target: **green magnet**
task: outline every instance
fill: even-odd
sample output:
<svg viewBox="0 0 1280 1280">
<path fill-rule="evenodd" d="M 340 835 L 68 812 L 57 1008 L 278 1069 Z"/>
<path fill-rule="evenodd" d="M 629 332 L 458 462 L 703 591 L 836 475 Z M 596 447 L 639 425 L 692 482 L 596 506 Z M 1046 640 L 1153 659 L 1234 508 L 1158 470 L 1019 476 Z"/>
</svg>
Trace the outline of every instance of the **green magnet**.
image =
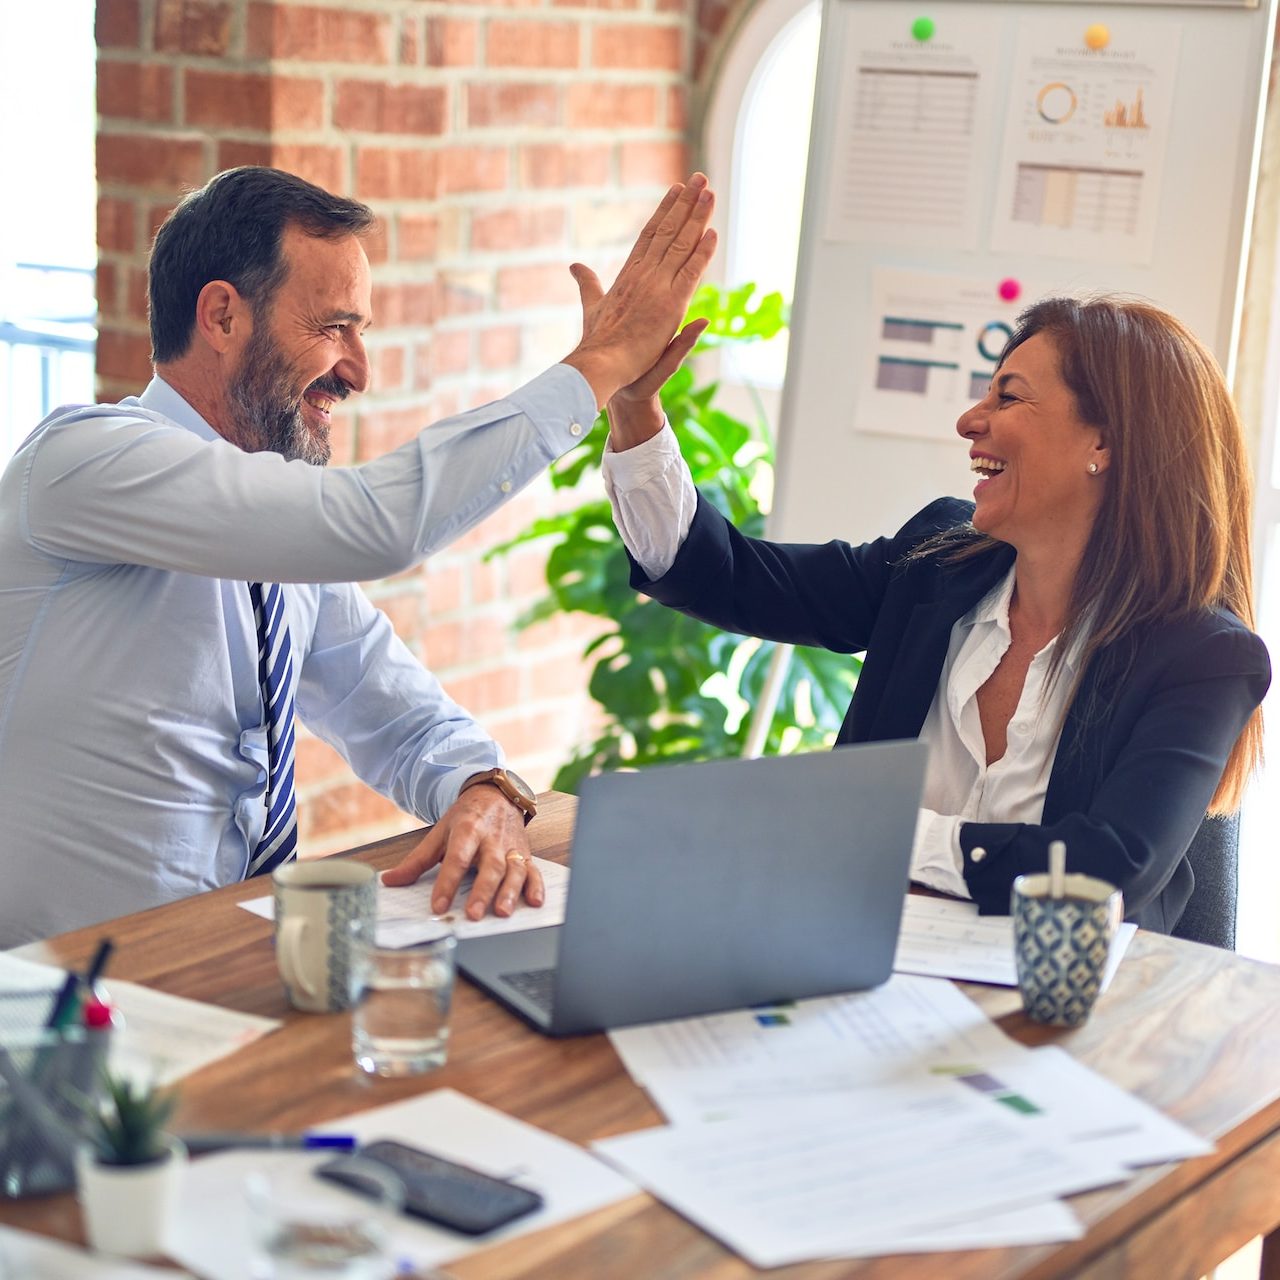
<svg viewBox="0 0 1280 1280">
<path fill-rule="evenodd" d="M 935 33 L 936 25 L 933 19 L 928 17 L 919 17 L 912 23 L 911 32 L 914 39 L 920 42 L 927 42 Z"/>
</svg>

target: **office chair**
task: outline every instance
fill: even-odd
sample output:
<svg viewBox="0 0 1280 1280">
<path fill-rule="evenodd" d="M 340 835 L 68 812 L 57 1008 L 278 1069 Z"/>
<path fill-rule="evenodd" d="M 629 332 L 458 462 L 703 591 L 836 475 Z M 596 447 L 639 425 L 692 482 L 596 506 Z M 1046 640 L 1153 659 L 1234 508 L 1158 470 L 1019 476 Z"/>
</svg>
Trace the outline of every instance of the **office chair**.
<svg viewBox="0 0 1280 1280">
<path fill-rule="evenodd" d="M 1205 817 L 1186 853 L 1194 876 L 1194 887 L 1182 916 L 1172 931 L 1172 936 L 1234 950 L 1236 937 L 1238 875 L 1239 814 L 1223 817 Z"/>
</svg>

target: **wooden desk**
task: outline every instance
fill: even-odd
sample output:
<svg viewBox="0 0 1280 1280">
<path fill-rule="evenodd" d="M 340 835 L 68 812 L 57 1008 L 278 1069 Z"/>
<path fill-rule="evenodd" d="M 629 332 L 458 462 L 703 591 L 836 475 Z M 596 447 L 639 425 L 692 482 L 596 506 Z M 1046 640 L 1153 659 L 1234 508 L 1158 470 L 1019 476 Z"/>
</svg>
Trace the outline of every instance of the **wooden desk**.
<svg viewBox="0 0 1280 1280">
<path fill-rule="evenodd" d="M 1005 1029 L 1026 1042 L 1054 1042 L 1218 1144 L 1214 1155 L 1142 1172 L 1124 1186 L 1078 1196 L 1071 1201 L 1090 1229 L 1083 1240 L 1067 1245 L 817 1263 L 768 1273 L 793 1280 L 832 1280 L 836 1277 L 977 1280 L 1088 1277 L 1103 1280 L 1194 1280 L 1253 1237 L 1280 1226 L 1280 970 L 1220 951 L 1141 932 L 1086 1028 L 1052 1033 L 1024 1021 L 1014 991 L 976 986 L 965 988 Z M 352 1068 L 347 1015 L 308 1015 L 290 1010 L 276 976 L 268 924 L 234 905 L 266 888 L 253 881 L 23 948 L 22 955 L 55 963 L 83 965 L 103 931 L 118 942 L 111 973 L 176 994 L 286 1021 L 282 1030 L 186 1079 L 176 1126 L 191 1129 L 297 1129 L 439 1086 L 450 1086 L 580 1144 L 662 1122 L 644 1093 L 630 1082 L 604 1035 L 555 1040 L 540 1037 L 462 980 L 456 992 L 448 1066 L 415 1082 L 370 1080 Z M 449 1265 L 460 1280 L 649 1280 L 679 1276 L 733 1280 L 755 1274 L 749 1266 L 646 1194 L 610 1208 Z M 69 1194 L 0 1205 L 0 1221 L 71 1240 L 82 1240 L 78 1210 Z M 562 860 L 568 851 L 574 801 L 550 795 L 529 832 L 538 853 Z M 370 846 L 353 855 L 382 868 L 396 861 L 417 839 L 410 834 Z M 1263 1274 L 1280 1276 L 1270 1253 Z"/>
</svg>

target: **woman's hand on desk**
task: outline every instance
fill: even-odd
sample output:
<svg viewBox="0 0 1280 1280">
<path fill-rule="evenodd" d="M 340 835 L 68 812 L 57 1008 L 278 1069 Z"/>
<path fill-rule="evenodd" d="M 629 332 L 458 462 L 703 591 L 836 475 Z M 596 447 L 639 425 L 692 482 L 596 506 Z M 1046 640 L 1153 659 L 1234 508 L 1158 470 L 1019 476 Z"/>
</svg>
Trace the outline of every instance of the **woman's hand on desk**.
<svg viewBox="0 0 1280 1280">
<path fill-rule="evenodd" d="M 396 866 L 383 873 L 383 882 L 392 886 L 410 885 L 439 863 L 440 869 L 432 900 L 432 909 L 437 915 L 447 911 L 462 880 L 471 867 L 476 867 L 476 878 L 466 900 L 466 917 L 478 921 L 491 907 L 497 916 L 510 916 L 523 896 L 530 906 L 541 907 L 545 896 L 541 875 L 532 860 L 523 815 L 501 792 L 491 786 L 474 786 L 465 790 L 410 854 Z"/>
</svg>

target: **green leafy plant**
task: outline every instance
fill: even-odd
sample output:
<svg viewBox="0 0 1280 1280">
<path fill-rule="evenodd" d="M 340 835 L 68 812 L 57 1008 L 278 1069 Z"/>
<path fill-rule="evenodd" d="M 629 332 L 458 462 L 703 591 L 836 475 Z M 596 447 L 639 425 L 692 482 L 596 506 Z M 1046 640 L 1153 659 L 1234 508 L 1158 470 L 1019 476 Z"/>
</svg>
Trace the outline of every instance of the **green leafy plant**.
<svg viewBox="0 0 1280 1280">
<path fill-rule="evenodd" d="M 141 1085 L 106 1072 L 103 1081 L 105 1096 L 89 1107 L 89 1126 L 85 1138 L 95 1152 L 99 1163 L 120 1166 L 147 1165 L 164 1157 L 168 1151 L 165 1127 L 176 1105 L 177 1095 L 173 1090 L 163 1091 L 149 1085 Z"/>
<path fill-rule="evenodd" d="M 539 521 L 491 554 L 543 539 L 555 538 L 547 563 L 548 594 L 518 621 L 523 628 L 561 612 L 578 612 L 609 620 L 606 630 L 586 647 L 584 659 L 594 661 L 588 689 L 605 714 L 598 738 L 579 748 L 555 776 L 554 787 L 571 792 L 589 772 L 741 755 L 776 645 L 726 633 L 657 604 L 630 589 L 628 561 L 598 477 L 608 429 L 604 413 L 594 431 L 552 468 L 552 484 L 558 490 L 582 490 L 584 500 L 571 510 Z M 771 493 L 774 457 L 771 435 L 759 409 L 754 422 L 741 421 L 717 405 L 719 383 L 696 381 L 697 355 L 717 346 L 770 339 L 785 326 L 788 312 L 779 293 L 756 298 L 754 284 L 728 290 L 705 285 L 694 298 L 688 319 L 707 317 L 709 324 L 690 359 L 661 392 L 663 406 L 701 493 L 747 534 L 763 535 L 766 517 L 761 505 Z M 831 743 L 846 708 L 860 665 L 847 656 L 800 647 L 791 657 L 764 747 L 768 753 L 820 748 Z"/>
</svg>

